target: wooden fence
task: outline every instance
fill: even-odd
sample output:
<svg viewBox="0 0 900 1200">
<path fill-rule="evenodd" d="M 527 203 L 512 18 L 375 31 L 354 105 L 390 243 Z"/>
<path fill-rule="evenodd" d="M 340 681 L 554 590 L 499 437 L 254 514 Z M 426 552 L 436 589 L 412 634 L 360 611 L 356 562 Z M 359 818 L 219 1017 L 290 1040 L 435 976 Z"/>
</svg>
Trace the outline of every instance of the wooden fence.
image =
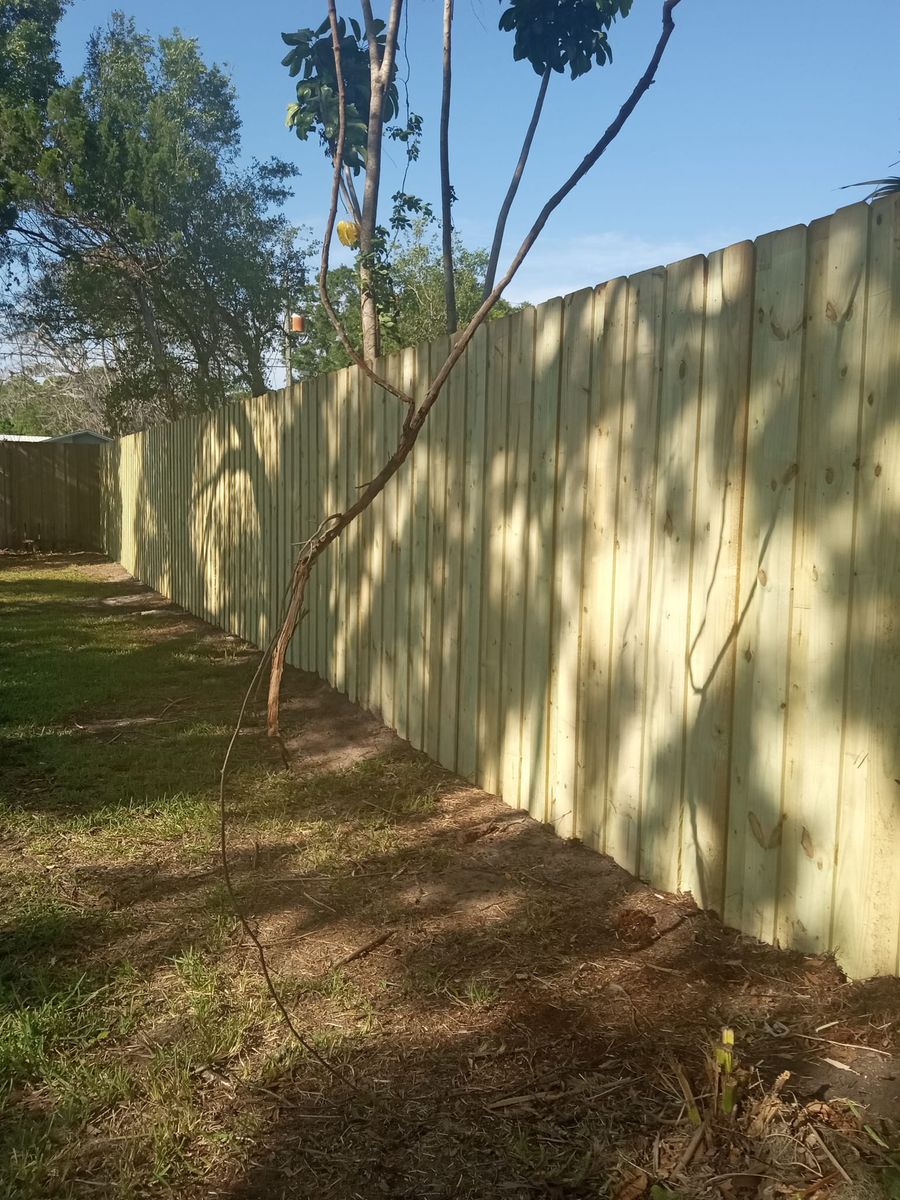
<svg viewBox="0 0 900 1200">
<path fill-rule="evenodd" d="M 665 889 L 685 889 L 731 924 L 764 940 L 813 952 L 833 949 L 853 976 L 898 971 L 900 898 L 900 200 L 844 208 L 830 217 L 545 303 L 487 325 L 453 373 L 412 457 L 384 494 L 319 565 L 290 661 L 317 672 L 440 762 Z M 372 477 L 399 432 L 400 404 L 352 369 L 124 439 L 105 450 L 105 546 L 135 574 L 206 619 L 260 646 L 273 634 L 296 547 Z M 449 347 L 443 339 L 389 357 L 380 368 L 419 396 Z"/>
<path fill-rule="evenodd" d="M 0 441 L 0 548 L 12 549 L 33 548 L 40 550 L 101 550 L 99 471 L 99 446 L 91 444 Z"/>
</svg>

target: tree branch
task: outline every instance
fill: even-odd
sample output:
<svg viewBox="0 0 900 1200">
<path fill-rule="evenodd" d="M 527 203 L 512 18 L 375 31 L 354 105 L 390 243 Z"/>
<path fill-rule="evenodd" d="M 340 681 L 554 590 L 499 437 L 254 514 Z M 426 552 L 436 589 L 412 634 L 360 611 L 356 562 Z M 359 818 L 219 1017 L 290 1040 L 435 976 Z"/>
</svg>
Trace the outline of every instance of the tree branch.
<svg viewBox="0 0 900 1200">
<path fill-rule="evenodd" d="M 479 308 L 455 342 L 447 358 L 435 377 L 416 415 L 431 408 L 450 372 L 465 350 L 477 330 L 515 275 L 552 214 L 599 159 L 621 131 L 642 97 L 649 90 L 674 28 L 673 11 L 682 0 L 664 0 L 662 15 L 662 31 L 647 68 L 612 122 L 582 161 L 544 205 L 524 239 L 505 274 Z"/>
<path fill-rule="evenodd" d="M 483 298 L 489 296 L 493 289 L 507 220 L 527 162 L 535 133 L 541 116 L 551 74 L 551 69 L 548 65 L 543 74 L 531 119 L 522 146 L 519 157 L 504 200 L 499 211 L 484 283 Z"/>
<path fill-rule="evenodd" d="M 454 0 L 444 0 L 443 17 L 443 59 L 442 98 L 440 120 L 440 177 L 442 212 L 442 251 L 447 328 L 447 333 L 452 335 L 457 331 L 458 321 L 455 287 L 453 252 L 452 204 L 449 158 L 449 129 L 452 75 L 452 31 Z"/>
<path fill-rule="evenodd" d="M 662 31 L 647 68 L 612 122 L 582 161 L 544 205 L 500 282 L 494 288 L 456 340 L 418 408 L 412 398 L 408 398 L 409 407 L 397 445 L 374 478 L 369 481 L 346 511 L 335 515 L 327 529 L 320 531 L 307 546 L 295 565 L 290 588 L 290 598 L 280 630 L 274 641 L 268 696 L 267 728 L 270 736 L 279 737 L 280 687 L 287 650 L 300 618 L 304 593 L 314 565 L 331 544 L 378 496 L 412 451 L 419 434 L 451 371 L 521 265 L 552 213 L 598 160 L 622 129 L 639 101 L 650 87 L 674 28 L 673 12 L 681 0 L 663 0 Z M 333 231 L 337 208 L 340 160 L 337 156 L 326 242 L 323 251 L 323 272 L 320 278 L 320 289 L 327 298 L 323 283 L 327 260 L 327 246 Z M 341 76 L 335 0 L 328 0 L 339 81 Z M 345 120 L 345 99 L 343 88 L 339 85 L 340 123 L 338 146 L 342 152 Z M 386 385 L 367 369 L 367 373 L 381 386 Z"/>
</svg>

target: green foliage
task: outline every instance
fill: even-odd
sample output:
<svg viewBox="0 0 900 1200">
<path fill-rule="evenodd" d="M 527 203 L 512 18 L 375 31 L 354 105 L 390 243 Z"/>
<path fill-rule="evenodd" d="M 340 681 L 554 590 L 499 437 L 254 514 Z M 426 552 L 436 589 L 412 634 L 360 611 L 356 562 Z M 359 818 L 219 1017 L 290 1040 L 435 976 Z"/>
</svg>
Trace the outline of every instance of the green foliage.
<svg viewBox="0 0 900 1200">
<path fill-rule="evenodd" d="M 17 104 L 45 102 L 57 82 L 60 69 L 56 56 L 57 48 L 55 31 L 69 0 L 3 0 L 0 4 L 0 96 L 5 101 Z"/>
<path fill-rule="evenodd" d="M 281 209 L 295 168 L 277 160 L 238 167 L 239 123 L 233 86 L 221 68 L 205 64 L 196 42 L 176 32 L 155 42 L 119 14 L 90 39 L 83 75 L 51 91 L 45 103 L 0 104 L 0 205 L 13 213 L 6 246 L 14 286 L 2 312 L 7 337 L 19 339 L 50 330 L 56 347 L 88 346 L 111 367 L 106 400 L 108 423 L 119 430 L 223 402 L 239 392 L 266 390 L 266 361 L 280 346 L 283 318 L 302 282 L 303 256 Z"/>
<path fill-rule="evenodd" d="M 430 231 L 431 219 L 419 217 L 404 231 L 395 249 L 385 248 L 384 264 L 379 277 L 379 304 L 384 352 L 432 340 L 446 333 L 446 311 L 441 252 L 438 240 Z M 317 285 L 309 284 L 305 293 L 303 310 L 307 315 L 307 337 L 293 353 L 293 363 L 303 378 L 348 366 L 351 361 L 319 303 Z M 486 250 L 468 249 L 457 242 L 454 254 L 457 301 L 460 323 L 468 322 L 480 306 L 488 256 Z M 360 345 L 359 276 L 354 268 L 342 265 L 329 272 L 329 295 L 355 345 Z M 514 306 L 501 299 L 490 318 L 513 312 Z"/>
<path fill-rule="evenodd" d="M 0 381 L 0 432 L 28 435 L 56 435 L 83 428 L 104 432 L 106 420 L 101 396 L 108 383 L 103 368 L 90 368 L 75 375 L 56 375 L 20 372 Z"/>
<path fill-rule="evenodd" d="M 562 74 L 568 67 L 572 80 L 587 73 L 595 62 L 598 67 L 612 61 L 612 51 L 608 39 L 608 30 L 617 17 L 627 17 L 633 0 L 546 0 L 509 0 L 509 7 L 502 13 L 499 24 L 501 30 L 514 33 L 514 57 L 516 61 L 528 60 L 539 75 L 549 69 Z"/>
<path fill-rule="evenodd" d="M 301 29 L 293 33 L 282 33 L 282 41 L 291 48 L 281 61 L 293 78 L 299 76 L 296 88 L 297 101 L 288 107 L 286 123 L 303 141 L 316 131 L 329 159 L 334 159 L 337 144 L 339 115 L 336 72 L 330 27 L 327 19 L 315 30 Z M 364 169 L 371 92 L 370 77 L 369 43 L 358 22 L 351 18 L 349 32 L 345 20 L 340 19 L 338 25 L 346 104 L 346 121 L 344 163 L 355 175 Z M 397 115 L 400 103 L 393 76 L 385 96 L 384 121 L 390 123 Z M 376 19 L 374 26 L 379 52 L 383 53 L 385 22 Z"/>
</svg>

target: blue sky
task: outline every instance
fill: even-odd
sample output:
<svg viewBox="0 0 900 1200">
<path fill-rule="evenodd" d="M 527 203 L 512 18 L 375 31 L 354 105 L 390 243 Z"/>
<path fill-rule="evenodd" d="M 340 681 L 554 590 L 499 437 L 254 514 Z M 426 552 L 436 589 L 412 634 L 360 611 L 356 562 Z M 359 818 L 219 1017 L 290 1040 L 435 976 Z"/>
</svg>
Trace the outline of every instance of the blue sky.
<svg viewBox="0 0 900 1200">
<path fill-rule="evenodd" d="M 676 9 L 677 28 L 655 84 L 614 146 L 552 219 L 509 294 L 534 301 L 825 214 L 857 197 L 839 185 L 883 174 L 900 154 L 900 90 L 897 86 L 900 39 L 900 0 L 691 0 Z M 206 58 L 228 66 L 238 91 L 246 156 L 290 158 L 300 169 L 291 218 L 320 229 L 327 206 L 327 167 L 316 143 L 301 143 L 283 127 L 284 112 L 294 93 L 281 59 L 280 31 L 318 24 L 325 14 L 324 1 L 134 0 L 114 6 L 106 0 L 75 0 L 59 31 L 65 71 L 77 73 L 90 29 L 105 22 L 113 6 L 122 8 L 154 35 L 177 27 L 198 39 Z M 487 244 L 528 119 L 539 79 L 527 64 L 513 63 L 511 37 L 497 31 L 498 0 L 457 0 L 452 154 L 458 228 L 468 245 Z M 601 133 L 645 65 L 658 33 L 661 0 L 634 0 L 632 15 L 611 31 L 615 63 L 576 81 L 554 76 L 534 151 L 509 225 L 505 251 L 510 252 L 543 202 Z M 407 0 L 411 107 L 425 118 L 425 150 L 409 181 L 409 190 L 436 200 L 441 6 L 438 0 Z M 358 16 L 358 4 L 339 2 L 339 12 Z"/>
</svg>

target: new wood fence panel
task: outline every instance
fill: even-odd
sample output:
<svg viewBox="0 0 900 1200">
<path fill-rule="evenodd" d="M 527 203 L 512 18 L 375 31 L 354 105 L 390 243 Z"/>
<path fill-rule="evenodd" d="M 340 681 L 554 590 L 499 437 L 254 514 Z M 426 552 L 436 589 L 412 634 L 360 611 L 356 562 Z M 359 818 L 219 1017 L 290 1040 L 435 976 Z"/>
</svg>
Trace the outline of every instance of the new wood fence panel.
<svg viewBox="0 0 900 1200">
<path fill-rule="evenodd" d="M 590 413 L 594 291 L 587 288 L 564 299 L 560 392 L 556 445 L 556 489 L 554 549 L 551 589 L 552 607 L 549 707 L 548 818 L 560 836 L 572 837 L 577 825 L 578 729 L 579 675 L 583 608 L 582 591 L 584 572 L 585 512 L 588 455 L 591 438 Z"/>
<path fill-rule="evenodd" d="M 364 511 L 359 520 L 360 580 L 357 601 L 359 630 L 358 635 L 358 702 L 371 711 L 375 706 L 372 684 L 372 627 L 373 594 L 376 589 L 374 535 L 375 509 L 371 507 Z M 359 389 L 360 455 L 359 485 L 370 482 L 375 472 L 374 419 L 372 400 L 372 383 L 366 375 L 359 374 Z"/>
<path fill-rule="evenodd" d="M 666 276 L 664 271 L 648 271 L 630 278 L 627 310 L 616 550 L 611 665 L 608 804 L 605 850 L 629 870 L 636 871 L 640 853 L 643 733 L 647 709 L 646 680 L 652 534 L 653 530 L 656 462 Z"/>
<path fill-rule="evenodd" d="M 872 212 L 867 295 L 866 353 L 861 393 L 860 447 L 857 475 L 858 493 L 854 528 L 851 617 L 848 630 L 848 669 L 842 759 L 842 786 L 833 925 L 830 941 L 850 975 L 900 973 L 900 906 L 896 887 L 900 874 L 900 621 L 900 381 L 900 355 L 897 350 L 900 325 L 900 199 L 899 195 L 875 203 Z"/>
<path fill-rule="evenodd" d="M 528 514 L 528 567 L 527 630 L 524 652 L 521 751 L 520 803 L 538 820 L 548 819 L 547 775 L 548 771 L 550 656 L 555 538 L 556 455 L 563 326 L 563 301 L 549 300 L 536 309 L 531 452 L 530 461 L 531 490 Z"/>
<path fill-rule="evenodd" d="M 466 392 L 464 443 L 464 504 L 462 530 L 459 688 L 456 768 L 461 775 L 474 782 L 477 778 L 478 742 L 481 679 L 479 659 L 484 585 L 483 564 L 483 528 L 485 521 L 485 433 L 487 410 L 496 401 L 487 379 L 487 328 L 481 327 L 467 349 L 465 360 Z"/>
<path fill-rule="evenodd" d="M 460 641 L 463 597 L 462 590 L 463 530 L 465 489 L 465 443 L 467 380 L 465 357 L 455 364 L 447 382 L 444 398 L 447 411 L 447 423 L 443 565 L 444 591 L 442 615 L 442 631 L 439 751 L 438 759 L 454 770 L 457 764 L 457 742 L 460 713 L 459 687 L 460 681 Z"/>
<path fill-rule="evenodd" d="M 507 492 L 511 456 L 508 447 L 510 383 L 510 321 L 491 321 L 486 330 L 485 456 L 484 479 L 483 561 L 479 661 L 480 679 L 479 684 L 477 764 L 479 782 L 487 791 L 495 793 L 500 789 L 503 743 L 501 720 L 501 696 L 506 556 L 506 535 L 509 519 Z"/>
<path fill-rule="evenodd" d="M 515 313 L 482 329 L 452 373 L 413 453 L 371 508 L 326 554 L 311 579 L 304 621 L 290 657 L 345 691 L 434 758 L 664 887 L 685 889 L 747 933 L 803 949 L 834 949 L 853 975 L 897 970 L 900 932 L 900 702 L 896 616 L 900 603 L 900 416 L 900 200 L 843 209 L 810 229 L 793 228 Z M 295 554 L 328 515 L 346 508 L 395 447 L 404 407 L 354 368 L 123 439 L 100 454 L 103 507 L 96 520 L 108 552 L 195 612 L 259 644 L 273 632 Z M 90 500 L 57 447 L 27 479 L 0 445 L 0 510 L 6 527 L 43 505 L 44 530 L 67 538 L 89 517 Z M 376 368 L 420 398 L 451 344 L 446 339 L 381 359 Z"/>
<path fill-rule="evenodd" d="M 395 665 L 395 715 L 394 726 L 400 736 L 407 739 L 410 735 L 410 702 L 409 698 L 411 634 L 410 612 L 412 579 L 413 519 L 412 492 L 413 476 L 408 459 L 405 469 L 400 470 L 390 484 L 394 491 L 394 550 L 391 561 L 396 575 L 395 590 L 394 656 Z M 416 354 L 414 348 L 407 348 L 396 356 L 395 380 L 406 394 L 413 395 L 416 389 Z M 399 440 L 406 409 L 401 401 L 394 400 L 392 429 L 395 446 Z"/>
<path fill-rule="evenodd" d="M 101 550 L 104 520 L 101 514 L 101 453 L 104 466 L 108 461 L 106 447 L 85 444 L 0 441 L 0 549 L 21 549 L 30 546 L 39 551 Z"/>
<path fill-rule="evenodd" d="M 510 375 L 506 514 L 507 520 L 504 554 L 504 586 L 500 742 L 500 793 L 510 804 L 520 807 L 528 806 L 521 784 L 523 756 L 522 729 L 524 668 L 527 642 L 526 631 L 529 598 L 531 591 L 528 527 L 531 484 L 531 451 L 534 403 L 535 309 L 526 309 L 510 318 Z"/>
<path fill-rule="evenodd" d="M 445 555 L 448 494 L 447 468 L 449 417 L 451 405 L 450 384 L 448 380 L 448 390 L 426 419 L 429 457 L 428 474 L 429 531 L 428 536 L 428 601 L 431 613 L 428 627 L 426 721 L 423 749 L 432 757 L 443 762 L 441 755 L 443 660 L 444 633 L 449 607 L 445 610 L 447 591 L 446 559 Z M 445 360 L 449 349 L 449 338 L 438 338 L 432 348 L 432 369 Z"/>
<path fill-rule="evenodd" d="M 606 832 L 610 711 L 610 662 L 615 569 L 616 527 L 628 290 L 627 280 L 619 278 L 597 288 L 594 301 L 589 440 L 587 446 L 581 648 L 579 670 L 577 794 L 579 798 L 575 833 L 596 850 L 604 849 Z"/>
<path fill-rule="evenodd" d="M 429 421 L 413 450 L 409 466 L 411 497 L 410 635 L 409 690 L 409 738 L 413 745 L 422 747 L 425 743 L 428 685 L 427 681 L 430 608 L 428 601 L 428 545 L 429 511 L 428 453 Z M 431 376 L 429 345 L 421 344 L 415 350 L 415 396 L 418 404 L 424 399 Z"/>
<path fill-rule="evenodd" d="M 744 484 L 754 252 L 752 243 L 743 242 L 709 256 L 708 266 L 695 492 L 695 514 L 690 583 L 690 617 L 685 724 L 685 771 L 682 821 L 680 889 L 691 892 L 698 903 L 722 912 L 726 855 L 740 545 L 741 506 Z"/>
<path fill-rule="evenodd" d="M 868 205 L 858 204 L 810 226 L 806 341 L 800 417 L 798 495 L 794 532 L 793 589 L 785 763 L 784 830 L 776 933 L 780 941 L 811 951 L 825 951 L 829 945 L 840 780 L 846 638 L 848 624 L 854 497 L 860 459 L 857 440 L 866 300 Z"/>
<path fill-rule="evenodd" d="M 691 553 L 694 539 L 694 504 L 700 386 L 702 369 L 706 279 L 706 260 L 698 256 L 672 265 L 668 272 L 664 322 L 662 376 L 650 546 L 651 574 L 647 644 L 646 706 L 641 769 L 642 798 L 639 873 L 671 891 L 678 887 L 681 831 L 690 592 Z"/>
<path fill-rule="evenodd" d="M 805 318 L 807 230 L 796 227 L 759 238 L 756 253 L 746 461 L 739 577 L 739 605 L 736 628 L 735 688 L 732 715 L 732 752 L 725 898 L 722 912 L 725 921 L 764 940 L 775 940 L 775 903 L 782 832 L 782 794 L 792 572 L 794 510 L 796 494 L 798 426 Z"/>
</svg>

